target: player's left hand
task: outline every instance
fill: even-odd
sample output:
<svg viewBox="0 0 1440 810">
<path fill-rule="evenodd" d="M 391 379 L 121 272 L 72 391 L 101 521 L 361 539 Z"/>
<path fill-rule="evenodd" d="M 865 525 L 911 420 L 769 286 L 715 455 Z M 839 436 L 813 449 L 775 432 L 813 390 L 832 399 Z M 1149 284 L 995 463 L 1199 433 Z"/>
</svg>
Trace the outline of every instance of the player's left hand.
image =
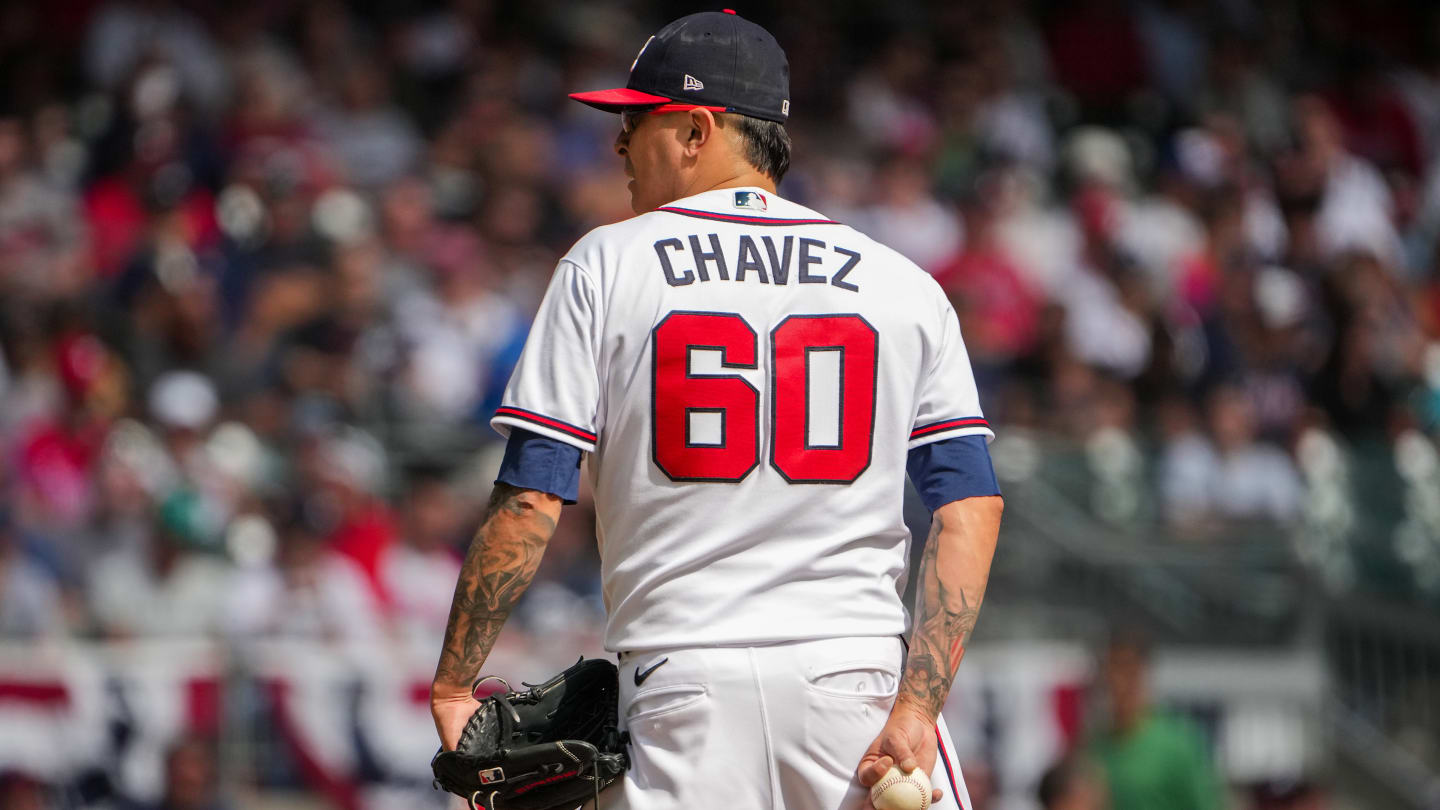
<svg viewBox="0 0 1440 810">
<path fill-rule="evenodd" d="M 431 700 L 432 715 L 440 738 L 442 749 L 448 751 L 455 750 L 464 728 L 480 704 L 473 696 L 472 692 L 467 688 L 462 691 L 443 688 L 438 685 L 432 685 Z"/>
<path fill-rule="evenodd" d="M 903 772 L 908 773 L 919 767 L 928 775 L 932 773 L 937 759 L 937 741 L 934 718 L 902 701 L 897 701 L 880 733 L 863 756 L 857 772 L 860 783 L 867 788 L 875 784 L 895 765 Z M 944 792 L 936 787 L 932 792 L 932 804 L 939 801 Z M 874 810 L 867 796 L 864 808 Z"/>
</svg>

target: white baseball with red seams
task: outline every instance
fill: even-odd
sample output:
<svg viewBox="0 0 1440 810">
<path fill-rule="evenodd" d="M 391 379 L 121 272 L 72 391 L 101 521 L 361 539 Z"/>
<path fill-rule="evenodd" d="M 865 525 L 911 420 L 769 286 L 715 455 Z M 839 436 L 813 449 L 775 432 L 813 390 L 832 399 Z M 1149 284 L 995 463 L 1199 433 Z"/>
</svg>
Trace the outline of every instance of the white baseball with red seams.
<svg viewBox="0 0 1440 810">
<path fill-rule="evenodd" d="M 892 766 L 886 774 L 871 788 L 870 797 L 875 810 L 929 810 L 932 788 L 929 780 L 924 771 L 917 768 L 908 774 L 903 772 L 897 767 Z"/>
</svg>

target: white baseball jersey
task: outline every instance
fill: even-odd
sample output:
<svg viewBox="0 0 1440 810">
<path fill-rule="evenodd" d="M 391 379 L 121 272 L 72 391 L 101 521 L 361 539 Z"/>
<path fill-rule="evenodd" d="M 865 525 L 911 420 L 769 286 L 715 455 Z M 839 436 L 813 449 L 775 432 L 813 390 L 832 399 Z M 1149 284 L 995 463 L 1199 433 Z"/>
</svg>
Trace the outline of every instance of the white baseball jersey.
<svg viewBox="0 0 1440 810">
<path fill-rule="evenodd" d="M 605 645 L 613 651 L 903 634 L 907 628 L 902 600 L 909 536 L 901 517 L 907 449 L 963 434 L 993 436 L 984 420 L 956 315 L 933 279 L 901 255 L 844 225 L 757 188 L 708 191 L 585 235 L 559 263 L 493 425 L 503 434 L 518 426 L 589 451 L 608 618 Z"/>
</svg>

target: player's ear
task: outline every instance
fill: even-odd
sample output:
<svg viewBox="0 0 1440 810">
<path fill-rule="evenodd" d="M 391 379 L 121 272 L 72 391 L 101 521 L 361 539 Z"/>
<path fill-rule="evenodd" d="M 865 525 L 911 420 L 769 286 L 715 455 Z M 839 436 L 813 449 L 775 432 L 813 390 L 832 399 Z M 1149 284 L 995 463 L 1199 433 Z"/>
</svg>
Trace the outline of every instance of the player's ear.
<svg viewBox="0 0 1440 810">
<path fill-rule="evenodd" d="M 713 137 L 718 123 L 713 113 L 709 110 L 701 108 L 689 111 L 689 124 L 690 128 L 686 138 L 686 146 L 688 150 L 698 151 L 701 147 Z"/>
</svg>

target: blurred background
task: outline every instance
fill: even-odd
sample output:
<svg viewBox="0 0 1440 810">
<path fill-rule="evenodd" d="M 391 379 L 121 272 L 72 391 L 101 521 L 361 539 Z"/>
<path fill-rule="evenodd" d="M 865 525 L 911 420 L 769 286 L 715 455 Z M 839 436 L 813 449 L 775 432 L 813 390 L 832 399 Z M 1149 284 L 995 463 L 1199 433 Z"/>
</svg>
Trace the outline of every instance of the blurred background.
<svg viewBox="0 0 1440 810">
<path fill-rule="evenodd" d="M 630 215 L 621 166 L 610 150 L 618 121 L 565 99 L 566 91 L 618 85 L 643 40 L 665 21 L 709 6 L 660 2 L 232 0 L 228 2 L 0 0 L 0 763 L 0 809 L 445 808 L 427 769 L 436 742 L 426 696 L 460 558 L 490 489 L 500 447 L 488 425 L 554 262 L 586 230 Z M 791 58 L 795 163 L 780 192 L 895 247 L 934 274 L 953 299 L 975 366 L 1008 508 L 983 619 L 947 710 L 977 809 L 1440 808 L 1440 11 L 1427 0 L 1012 0 L 1008 2 L 734 1 L 777 35 Z M 565 518 L 486 671 L 535 682 L 600 646 L 593 508 L 583 498 Z"/>
</svg>

